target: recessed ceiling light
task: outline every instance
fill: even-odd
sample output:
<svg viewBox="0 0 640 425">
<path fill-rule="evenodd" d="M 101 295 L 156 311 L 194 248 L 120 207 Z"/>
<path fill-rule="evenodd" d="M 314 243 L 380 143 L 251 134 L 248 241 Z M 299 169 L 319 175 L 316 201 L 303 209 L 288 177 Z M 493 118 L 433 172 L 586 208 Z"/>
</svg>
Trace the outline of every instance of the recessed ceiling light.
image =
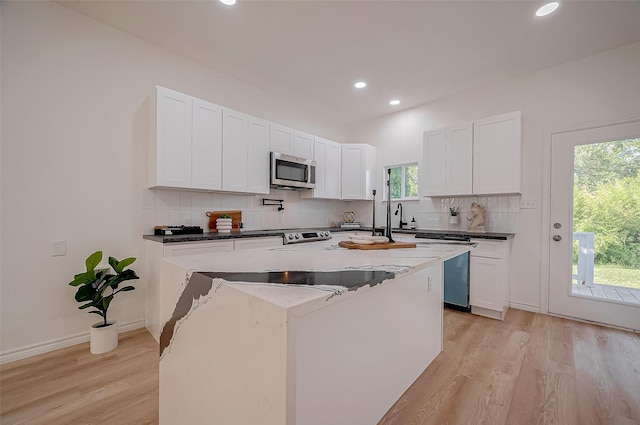
<svg viewBox="0 0 640 425">
<path fill-rule="evenodd" d="M 218 0 L 222 3 L 229 6 L 234 5 L 236 2 L 236 0 Z"/>
<path fill-rule="evenodd" d="M 559 6 L 559 2 L 550 2 L 540 7 L 536 12 L 536 16 L 540 17 L 548 15 L 554 12 Z"/>
<path fill-rule="evenodd" d="M 400 100 L 396 99 L 389 101 L 389 104 L 394 106 L 400 104 Z"/>
<path fill-rule="evenodd" d="M 367 83 L 363 81 L 359 81 L 354 84 L 355 89 L 356 88 L 362 88 L 366 87 Z"/>
</svg>

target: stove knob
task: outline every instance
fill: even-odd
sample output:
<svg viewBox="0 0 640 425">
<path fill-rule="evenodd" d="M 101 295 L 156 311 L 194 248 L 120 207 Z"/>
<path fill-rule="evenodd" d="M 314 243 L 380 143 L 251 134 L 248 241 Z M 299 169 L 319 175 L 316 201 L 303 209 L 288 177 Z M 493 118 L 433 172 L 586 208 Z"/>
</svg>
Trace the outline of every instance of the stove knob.
<svg viewBox="0 0 640 425">
<path fill-rule="evenodd" d="M 289 240 L 292 240 L 294 236 L 292 235 L 294 234 L 288 234 L 288 236 L 287 236 Z"/>
<path fill-rule="evenodd" d="M 298 233 L 299 234 L 295 234 L 295 238 L 297 239 L 300 239 L 301 235 Z"/>
</svg>

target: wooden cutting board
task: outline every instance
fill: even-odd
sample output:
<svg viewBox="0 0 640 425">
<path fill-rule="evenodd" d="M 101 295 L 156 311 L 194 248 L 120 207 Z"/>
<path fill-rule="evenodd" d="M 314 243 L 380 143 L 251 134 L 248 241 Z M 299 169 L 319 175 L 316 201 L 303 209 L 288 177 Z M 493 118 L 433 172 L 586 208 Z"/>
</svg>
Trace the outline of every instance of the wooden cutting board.
<svg viewBox="0 0 640 425">
<path fill-rule="evenodd" d="M 392 249 L 401 248 L 416 248 L 416 243 L 397 242 L 389 243 L 360 244 L 349 241 L 339 241 L 338 246 L 345 248 L 351 249 L 372 250 Z"/>
<path fill-rule="evenodd" d="M 232 230 L 240 229 L 240 224 L 242 221 L 242 210 L 233 210 L 231 211 L 209 211 L 205 213 L 209 218 L 209 227 L 210 231 L 217 231 L 216 226 L 216 221 L 219 216 L 223 215 L 227 215 L 231 217 L 232 221 Z"/>
</svg>

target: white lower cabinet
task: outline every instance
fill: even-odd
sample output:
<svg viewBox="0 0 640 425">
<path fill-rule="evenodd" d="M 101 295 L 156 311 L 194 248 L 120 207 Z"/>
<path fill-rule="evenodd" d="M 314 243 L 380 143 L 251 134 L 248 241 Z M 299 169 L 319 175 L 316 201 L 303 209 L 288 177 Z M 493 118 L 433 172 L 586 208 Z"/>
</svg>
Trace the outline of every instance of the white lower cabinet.
<svg viewBox="0 0 640 425">
<path fill-rule="evenodd" d="M 258 248 L 283 246 L 283 237 L 272 237 L 241 238 L 203 242 L 195 242 L 166 244 L 145 239 L 145 274 L 146 282 L 145 305 L 145 327 L 158 342 L 164 321 L 162 312 L 168 309 L 167 305 L 162 307 L 163 302 L 160 298 L 160 290 L 159 286 L 162 258 L 196 254 L 201 254 Z M 176 284 L 182 283 L 185 277 L 179 277 Z"/>
<path fill-rule="evenodd" d="M 470 252 L 470 301 L 472 313 L 501 320 L 503 320 L 509 307 L 509 272 L 511 240 L 497 241 L 481 239 L 473 239 L 472 243 L 478 243 L 478 247 Z"/>
</svg>

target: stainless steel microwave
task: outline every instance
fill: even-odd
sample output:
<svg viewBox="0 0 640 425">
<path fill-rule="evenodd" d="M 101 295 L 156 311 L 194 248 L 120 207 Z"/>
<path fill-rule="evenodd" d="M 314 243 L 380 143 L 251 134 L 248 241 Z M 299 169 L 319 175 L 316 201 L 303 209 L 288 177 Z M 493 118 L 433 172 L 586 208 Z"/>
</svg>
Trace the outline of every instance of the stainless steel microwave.
<svg viewBox="0 0 640 425">
<path fill-rule="evenodd" d="M 315 175 L 316 163 L 312 160 L 293 156 L 276 152 L 271 152 L 271 163 L 270 167 L 271 175 L 271 187 L 279 189 L 315 189 Z"/>
</svg>

